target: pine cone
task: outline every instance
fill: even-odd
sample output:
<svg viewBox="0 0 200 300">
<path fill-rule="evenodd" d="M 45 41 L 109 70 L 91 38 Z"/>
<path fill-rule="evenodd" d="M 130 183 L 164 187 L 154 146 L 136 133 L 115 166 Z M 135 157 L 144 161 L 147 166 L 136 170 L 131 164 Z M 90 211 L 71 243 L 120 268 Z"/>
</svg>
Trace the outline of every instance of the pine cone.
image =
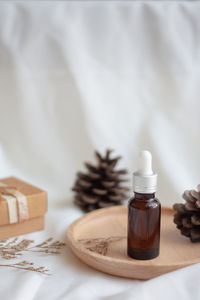
<svg viewBox="0 0 200 300">
<path fill-rule="evenodd" d="M 71 189 L 76 192 L 74 202 L 85 211 L 91 211 L 100 208 L 112 206 L 121 204 L 122 200 L 127 199 L 126 191 L 130 189 L 121 185 L 122 182 L 128 181 L 127 179 L 121 178 L 124 174 L 127 174 L 127 169 L 115 170 L 115 166 L 121 158 L 121 157 L 110 158 L 110 154 L 113 150 L 107 150 L 104 157 L 100 155 L 96 150 L 95 155 L 98 162 L 97 167 L 87 162 L 86 161 L 85 165 L 87 169 L 87 173 L 78 172 L 76 181 L 74 187 Z"/>
<path fill-rule="evenodd" d="M 173 209 L 178 212 L 174 215 L 174 222 L 177 226 L 177 227 L 181 232 L 181 234 L 186 235 L 184 236 L 189 237 L 192 242 L 200 242 L 200 186 L 199 184 L 197 188 L 198 190 L 199 191 L 191 190 L 186 190 L 183 195 L 183 199 L 187 202 L 185 204 L 179 203 L 173 205 Z"/>
</svg>

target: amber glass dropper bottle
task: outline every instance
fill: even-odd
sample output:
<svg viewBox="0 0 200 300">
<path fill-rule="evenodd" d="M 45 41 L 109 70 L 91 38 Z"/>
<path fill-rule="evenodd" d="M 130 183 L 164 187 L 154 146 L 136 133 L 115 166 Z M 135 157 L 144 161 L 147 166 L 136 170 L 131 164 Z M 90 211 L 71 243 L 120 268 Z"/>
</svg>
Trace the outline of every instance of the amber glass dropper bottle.
<svg viewBox="0 0 200 300">
<path fill-rule="evenodd" d="M 134 173 L 134 196 L 129 200 L 128 209 L 128 255 L 133 258 L 141 260 L 146 260 L 155 258 L 159 255 L 160 233 L 160 223 L 161 207 L 160 203 L 156 197 L 155 199 L 155 195 L 157 183 L 157 174 L 152 171 L 152 157 L 150 151 L 141 151 L 139 158 L 138 171 Z"/>
</svg>

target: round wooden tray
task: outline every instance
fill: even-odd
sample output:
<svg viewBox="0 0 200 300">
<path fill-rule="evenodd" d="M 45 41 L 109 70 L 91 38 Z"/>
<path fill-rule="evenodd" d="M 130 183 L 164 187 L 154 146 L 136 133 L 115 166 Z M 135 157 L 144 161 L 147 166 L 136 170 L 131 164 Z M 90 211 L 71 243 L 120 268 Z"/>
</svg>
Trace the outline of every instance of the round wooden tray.
<svg viewBox="0 0 200 300">
<path fill-rule="evenodd" d="M 93 268 L 117 276 L 138 279 L 149 279 L 168 272 L 196 263 L 200 261 L 200 245 L 197 243 L 191 243 L 188 238 L 181 235 L 173 222 L 173 217 L 174 211 L 168 207 L 162 207 L 161 230 L 161 235 L 160 256 L 151 260 L 142 261 L 133 259 L 127 256 L 127 206 L 116 206 L 102 209 L 89 213 L 72 223 L 67 230 L 67 236 L 69 245 L 76 256 L 82 261 Z"/>
</svg>

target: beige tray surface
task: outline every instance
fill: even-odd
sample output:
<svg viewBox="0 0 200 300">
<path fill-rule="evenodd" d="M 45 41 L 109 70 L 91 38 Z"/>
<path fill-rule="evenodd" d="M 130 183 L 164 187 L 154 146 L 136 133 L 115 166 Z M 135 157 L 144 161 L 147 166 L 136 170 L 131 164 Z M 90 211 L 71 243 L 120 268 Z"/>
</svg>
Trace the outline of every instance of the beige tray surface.
<svg viewBox="0 0 200 300">
<path fill-rule="evenodd" d="M 189 239 L 181 235 L 173 222 L 173 217 L 174 211 L 168 207 L 162 207 L 161 230 L 161 235 L 160 256 L 154 259 L 145 261 L 132 259 L 127 256 L 127 206 L 116 206 L 102 209 L 89 213 L 72 223 L 67 230 L 67 237 L 69 245 L 76 256 L 88 265 L 100 271 L 117 276 L 138 279 L 149 279 L 166 273 L 195 263 L 200 262 L 200 244 L 196 243 L 191 243 Z"/>
</svg>

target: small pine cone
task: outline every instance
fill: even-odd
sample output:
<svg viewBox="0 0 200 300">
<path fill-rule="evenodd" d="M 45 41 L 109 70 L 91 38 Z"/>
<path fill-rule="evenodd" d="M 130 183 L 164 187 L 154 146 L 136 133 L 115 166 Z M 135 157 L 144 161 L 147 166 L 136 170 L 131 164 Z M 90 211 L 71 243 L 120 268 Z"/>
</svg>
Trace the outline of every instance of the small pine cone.
<svg viewBox="0 0 200 300">
<path fill-rule="evenodd" d="M 75 193 L 75 198 L 74 200 L 75 204 L 82 208 L 83 210 L 88 212 L 100 208 L 102 208 L 121 204 L 123 200 L 127 199 L 126 192 L 130 189 L 122 185 L 122 182 L 128 181 L 123 175 L 127 174 L 127 169 L 115 170 L 115 166 L 122 157 L 118 157 L 112 158 L 110 156 L 112 150 L 107 149 L 105 156 L 100 155 L 99 152 L 95 151 L 95 154 L 98 164 L 94 166 L 86 161 L 85 165 L 87 169 L 87 173 L 78 172 L 76 181 L 72 189 Z"/>
<path fill-rule="evenodd" d="M 185 200 L 185 204 L 179 203 L 177 203 L 173 205 L 173 209 L 177 212 L 174 216 L 174 223 L 176 224 L 182 235 L 189 237 L 192 242 L 200 242 L 200 185 L 197 186 L 197 191 L 195 190 L 186 190 L 183 195 L 183 199 Z"/>
</svg>

